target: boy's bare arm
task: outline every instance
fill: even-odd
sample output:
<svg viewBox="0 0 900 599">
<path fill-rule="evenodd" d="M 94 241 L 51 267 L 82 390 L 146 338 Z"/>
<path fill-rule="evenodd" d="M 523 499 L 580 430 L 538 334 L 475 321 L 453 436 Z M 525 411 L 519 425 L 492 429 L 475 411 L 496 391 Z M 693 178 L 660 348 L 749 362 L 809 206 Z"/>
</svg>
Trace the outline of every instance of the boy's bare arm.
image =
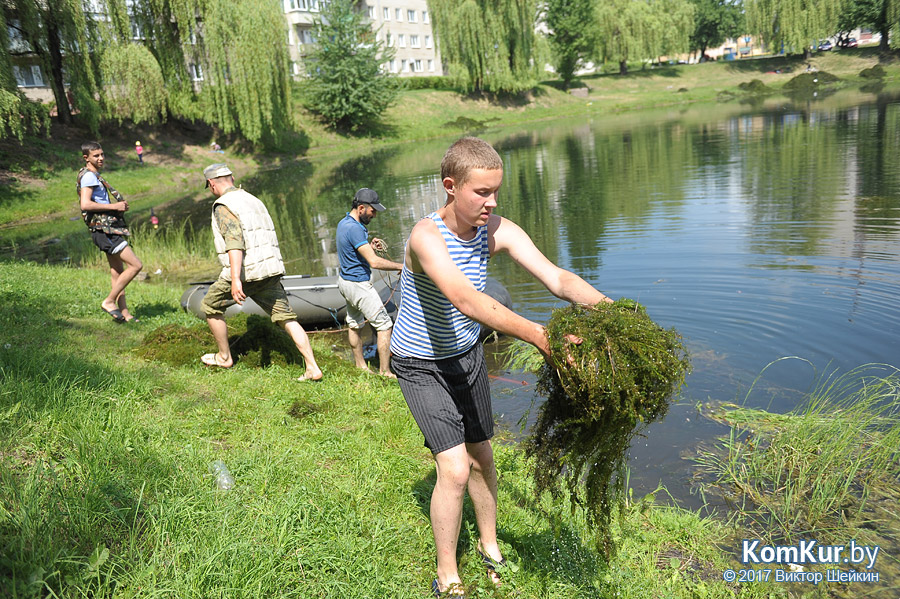
<svg viewBox="0 0 900 599">
<path fill-rule="evenodd" d="M 123 212 L 128 210 L 128 205 L 126 201 L 122 201 L 108 204 L 104 204 L 95 202 L 91 199 L 92 193 L 92 187 L 82 187 L 79 196 L 80 209 L 87 212 L 110 211 L 119 211 Z"/>
<path fill-rule="evenodd" d="M 504 251 L 516 262 L 547 287 L 549 291 L 558 297 L 573 303 L 592 305 L 602 302 L 611 302 L 613 301 L 577 275 L 552 263 L 535 245 L 528 234 L 513 222 L 495 215 L 489 225 L 489 232 L 492 236 L 491 254 Z"/>
</svg>

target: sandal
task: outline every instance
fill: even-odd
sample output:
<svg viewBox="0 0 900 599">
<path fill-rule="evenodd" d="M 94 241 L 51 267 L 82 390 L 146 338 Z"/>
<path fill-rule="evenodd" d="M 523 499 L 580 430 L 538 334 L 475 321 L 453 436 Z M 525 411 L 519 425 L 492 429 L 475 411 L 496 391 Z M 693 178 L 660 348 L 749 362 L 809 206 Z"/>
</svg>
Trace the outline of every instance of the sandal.
<svg viewBox="0 0 900 599">
<path fill-rule="evenodd" d="M 508 561 L 504 558 L 498 562 L 476 548 L 476 551 L 481 558 L 483 565 L 492 581 L 498 587 L 502 585 L 500 573 L 498 571 L 508 567 Z"/>
<path fill-rule="evenodd" d="M 434 579 L 432 585 L 432 592 L 437 599 L 447 598 L 460 599 L 467 599 L 463 585 L 459 583 L 452 583 L 443 591 L 439 591 L 439 584 L 437 579 Z"/>
<path fill-rule="evenodd" d="M 218 357 L 218 353 L 210 353 L 202 355 L 200 359 L 203 364 L 207 366 L 220 368 L 225 369 L 231 368 L 234 365 L 225 365 L 221 363 Z"/>
</svg>

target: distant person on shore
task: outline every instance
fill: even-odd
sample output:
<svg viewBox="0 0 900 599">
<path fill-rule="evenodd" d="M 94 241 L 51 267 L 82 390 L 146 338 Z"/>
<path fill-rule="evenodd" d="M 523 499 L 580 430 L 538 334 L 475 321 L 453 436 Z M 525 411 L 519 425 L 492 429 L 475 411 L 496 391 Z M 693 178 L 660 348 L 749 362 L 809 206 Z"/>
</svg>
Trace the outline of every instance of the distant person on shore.
<svg viewBox="0 0 900 599">
<path fill-rule="evenodd" d="M 364 357 L 360 332 L 368 323 L 376 332 L 376 344 L 379 361 L 379 375 L 395 378 L 389 367 L 390 361 L 390 340 L 393 323 L 371 281 L 372 269 L 401 272 L 402 264 L 382 258 L 376 254 L 376 248 L 384 247 L 384 242 L 376 237 L 369 243 L 367 226 L 385 207 L 380 203 L 378 194 L 373 189 L 361 188 L 355 195 L 351 210 L 339 223 L 336 230 L 336 245 L 340 267 L 338 287 L 347 304 L 348 337 L 356 367 L 369 371 Z"/>
<path fill-rule="evenodd" d="M 441 163 L 441 181 L 446 197 L 444 206 L 417 222 L 408 239 L 401 276 L 402 300 L 391 341 L 392 365 L 407 404 L 435 460 L 437 476 L 429 510 L 437 554 L 437 575 L 431 591 L 440 598 L 465 594 L 459 575 L 456 555 L 462 517 L 463 499 L 467 488 L 474 506 L 479 536 L 475 549 L 492 582 L 499 587 L 505 563 L 496 535 L 498 484 L 491 443 L 494 427 L 486 363 L 478 337 L 480 324 L 535 345 L 548 361 L 551 355 L 545 328 L 514 313 L 484 293 L 488 259 L 503 251 L 560 298 L 575 303 L 592 305 L 612 301 L 581 278 L 549 262 L 523 230 L 510 221 L 493 213 L 503 177 L 502 159 L 488 143 L 475 137 L 461 138 L 448 149 Z"/>
<path fill-rule="evenodd" d="M 140 165 L 143 165 L 143 148 L 140 141 L 136 141 L 135 144 L 135 149 L 139 162 Z"/>
<path fill-rule="evenodd" d="M 104 164 L 104 152 L 99 142 L 84 142 L 81 147 L 85 165 L 78 173 L 76 187 L 83 219 L 90 231 L 93 242 L 105 254 L 110 268 L 111 288 L 109 295 L 101 302 L 101 309 L 108 314 L 117 322 L 133 322 L 137 320 L 128 309 L 124 292 L 126 287 L 141 270 L 143 265 L 131 248 L 127 239 L 130 234 L 123 213 L 130 208 L 119 192 L 110 186 L 100 174 Z"/>
<path fill-rule="evenodd" d="M 216 251 L 223 268 L 218 278 L 209 289 L 201 303 L 219 352 L 202 355 L 201 361 L 208 366 L 229 368 L 233 365 L 224 313 L 227 308 L 250 297 L 279 325 L 288 333 L 305 361 L 305 373 L 297 380 L 304 381 L 322 380 L 323 374 L 316 362 L 308 337 L 291 308 L 281 280 L 285 270 L 274 226 L 266 207 L 259 199 L 234 185 L 233 173 L 224 163 L 209 165 L 203 172 L 206 183 L 215 198 L 212 213 L 212 226 Z"/>
</svg>

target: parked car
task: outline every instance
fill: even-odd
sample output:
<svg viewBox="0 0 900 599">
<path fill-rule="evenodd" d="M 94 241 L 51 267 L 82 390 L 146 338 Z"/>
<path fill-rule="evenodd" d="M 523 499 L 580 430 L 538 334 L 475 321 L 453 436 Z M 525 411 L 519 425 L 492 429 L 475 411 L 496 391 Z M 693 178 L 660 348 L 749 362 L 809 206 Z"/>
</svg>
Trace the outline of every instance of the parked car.
<svg viewBox="0 0 900 599">
<path fill-rule="evenodd" d="M 838 41 L 838 46 L 842 48 L 854 48 L 858 47 L 858 42 L 856 38 L 851 37 L 849 38 L 842 39 Z"/>
<path fill-rule="evenodd" d="M 819 44 L 818 49 L 820 51 L 828 51 L 832 50 L 833 46 L 832 42 L 828 40 L 824 40 Z"/>
</svg>

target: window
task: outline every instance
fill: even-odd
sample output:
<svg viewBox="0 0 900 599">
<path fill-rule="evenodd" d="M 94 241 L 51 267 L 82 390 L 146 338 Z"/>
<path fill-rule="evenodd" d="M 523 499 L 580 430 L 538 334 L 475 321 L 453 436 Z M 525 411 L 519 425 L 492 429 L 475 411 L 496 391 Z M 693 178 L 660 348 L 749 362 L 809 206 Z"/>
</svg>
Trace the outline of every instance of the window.
<svg viewBox="0 0 900 599">
<path fill-rule="evenodd" d="M 422 17 L 423 23 L 427 24 L 430 22 L 429 19 L 429 14 L 427 10 L 423 10 L 422 13 Z"/>
<path fill-rule="evenodd" d="M 414 48 L 418 48 L 420 47 L 419 40 L 419 36 L 415 34 L 411 34 L 410 37 L 410 47 Z"/>
<path fill-rule="evenodd" d="M 432 59 L 428 59 L 428 69 L 430 72 L 434 72 L 435 71 L 434 64 L 434 60 Z"/>
<path fill-rule="evenodd" d="M 433 47 L 432 40 L 431 36 L 427 35 L 425 37 L 425 48 L 429 49 Z"/>
<path fill-rule="evenodd" d="M 190 63 L 190 73 L 194 81 L 201 81 L 204 79 L 203 74 L 202 66 L 195 63 Z"/>
<path fill-rule="evenodd" d="M 406 59 L 402 59 L 401 62 L 401 72 L 408 72 L 408 62 Z"/>
<path fill-rule="evenodd" d="M 368 17 L 373 20 L 375 19 L 375 7 L 368 4 L 367 9 Z"/>
<path fill-rule="evenodd" d="M 389 68 L 390 72 L 394 73 L 397 72 L 397 67 L 396 60 L 392 58 L 389 62 Z"/>
<path fill-rule="evenodd" d="M 417 58 L 414 62 L 414 69 L 412 69 L 416 72 L 421 72 L 423 71 L 422 64 L 422 60 Z"/>
<path fill-rule="evenodd" d="M 40 87 L 44 85 L 43 79 L 39 65 L 33 65 L 31 66 L 13 66 L 13 72 L 18 87 Z"/>
<path fill-rule="evenodd" d="M 308 6 L 310 11 L 318 12 L 320 8 L 321 0 L 308 0 Z"/>
<path fill-rule="evenodd" d="M 292 28 L 288 26 L 288 32 L 287 30 L 288 35 L 287 42 L 289 46 L 293 44 L 293 39 Z"/>
<path fill-rule="evenodd" d="M 383 9 L 383 20 L 385 21 L 389 21 L 390 19 L 390 9 L 386 7 L 384 8 Z"/>
<path fill-rule="evenodd" d="M 417 22 L 416 21 L 416 11 L 414 10 L 407 10 L 407 18 L 408 22 L 413 23 Z"/>
<path fill-rule="evenodd" d="M 397 38 L 398 42 L 398 47 L 402 48 L 406 48 L 405 38 L 404 34 L 398 34 Z"/>
<path fill-rule="evenodd" d="M 403 21 L 402 20 L 402 9 L 398 8 L 396 9 L 395 10 L 395 20 L 399 22 Z"/>
<path fill-rule="evenodd" d="M 388 48 L 393 46 L 393 39 L 391 34 L 386 32 L 385 37 L 385 44 Z"/>
<path fill-rule="evenodd" d="M 299 44 L 315 44 L 315 38 L 311 29 L 298 29 Z"/>
<path fill-rule="evenodd" d="M 308 0 L 284 0 L 285 4 L 285 12 L 296 10 L 308 10 Z"/>
<path fill-rule="evenodd" d="M 298 76 L 301 74 L 299 62 L 298 64 L 296 61 L 291 61 L 292 72 L 294 76 Z"/>
</svg>

